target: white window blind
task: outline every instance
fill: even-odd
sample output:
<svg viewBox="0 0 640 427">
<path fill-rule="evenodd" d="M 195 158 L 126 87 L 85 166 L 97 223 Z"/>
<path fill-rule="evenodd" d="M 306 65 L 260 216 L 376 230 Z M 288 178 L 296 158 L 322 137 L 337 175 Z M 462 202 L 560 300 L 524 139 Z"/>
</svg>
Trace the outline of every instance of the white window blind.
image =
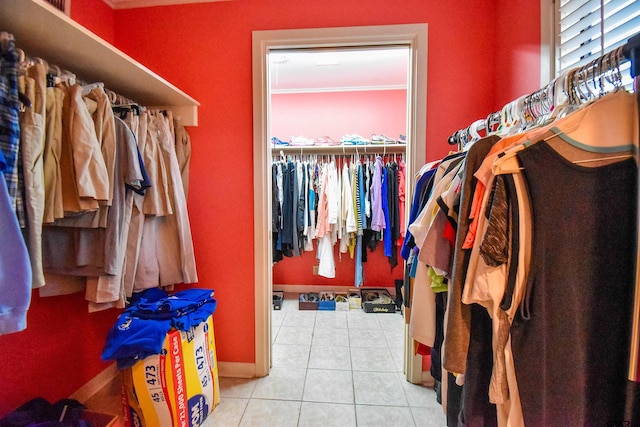
<svg viewBox="0 0 640 427">
<path fill-rule="evenodd" d="M 72 0 L 47 0 L 45 1 L 49 3 L 66 14 L 69 15 L 69 11 L 70 1 Z"/>
<path fill-rule="evenodd" d="M 560 0 L 558 12 L 559 24 L 559 41 L 556 69 L 558 75 L 568 69 L 579 67 L 613 50 L 623 44 L 633 35 L 640 32 L 640 0 Z M 622 70 L 625 84 L 630 84 L 631 79 L 628 70 L 628 62 Z"/>
</svg>

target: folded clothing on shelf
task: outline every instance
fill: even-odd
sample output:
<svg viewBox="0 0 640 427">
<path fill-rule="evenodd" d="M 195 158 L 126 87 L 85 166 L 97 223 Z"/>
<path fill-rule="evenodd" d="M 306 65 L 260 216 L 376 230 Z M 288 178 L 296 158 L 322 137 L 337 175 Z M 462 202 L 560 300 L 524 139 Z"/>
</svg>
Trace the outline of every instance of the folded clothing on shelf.
<svg viewBox="0 0 640 427">
<path fill-rule="evenodd" d="M 143 292 L 136 298 L 136 302 L 128 307 L 118 318 L 108 333 L 104 348 L 101 356 L 103 360 L 117 360 L 120 370 L 134 365 L 137 361 L 161 352 L 164 340 L 166 335 L 172 327 L 182 331 L 187 331 L 205 321 L 215 312 L 217 302 L 213 297 L 214 291 L 210 289 L 190 289 L 178 292 L 170 296 L 165 291 L 153 288 Z"/>
</svg>

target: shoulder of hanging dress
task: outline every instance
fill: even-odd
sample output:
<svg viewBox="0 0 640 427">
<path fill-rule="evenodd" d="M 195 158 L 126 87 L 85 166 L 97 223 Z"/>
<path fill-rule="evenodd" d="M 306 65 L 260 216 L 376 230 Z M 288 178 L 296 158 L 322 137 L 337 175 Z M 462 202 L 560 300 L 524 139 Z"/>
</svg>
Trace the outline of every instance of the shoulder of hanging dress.
<svg viewBox="0 0 640 427">
<path fill-rule="evenodd" d="M 503 155 L 497 158 L 494 162 L 492 166 L 492 171 L 493 175 L 512 174 L 519 173 L 522 169 L 518 160 L 516 156 L 518 152 L 519 152 L 525 148 L 525 145 L 520 145 L 506 151 Z"/>
</svg>

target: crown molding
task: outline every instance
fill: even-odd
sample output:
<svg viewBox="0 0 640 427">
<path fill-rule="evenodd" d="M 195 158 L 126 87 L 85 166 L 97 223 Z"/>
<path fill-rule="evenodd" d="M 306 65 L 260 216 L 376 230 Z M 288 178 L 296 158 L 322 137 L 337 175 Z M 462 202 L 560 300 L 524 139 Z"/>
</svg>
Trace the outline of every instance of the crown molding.
<svg viewBox="0 0 640 427">
<path fill-rule="evenodd" d="M 197 3 L 205 3 L 225 1 L 234 1 L 232 0 L 103 0 L 108 6 L 115 10 L 158 6 L 162 6 Z"/>
</svg>

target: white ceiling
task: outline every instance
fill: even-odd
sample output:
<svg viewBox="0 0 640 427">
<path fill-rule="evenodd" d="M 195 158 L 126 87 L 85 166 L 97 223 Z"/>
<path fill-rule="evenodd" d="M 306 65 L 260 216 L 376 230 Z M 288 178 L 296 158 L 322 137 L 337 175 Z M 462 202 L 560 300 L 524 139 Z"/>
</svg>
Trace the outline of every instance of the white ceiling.
<svg viewBox="0 0 640 427">
<path fill-rule="evenodd" d="M 355 50 L 351 48 L 335 49 L 321 49 L 281 50 L 269 52 L 269 60 L 271 87 L 272 93 L 285 92 L 316 91 L 360 90 L 383 89 L 405 89 L 407 85 L 409 53 L 409 47 L 390 47 L 388 48 L 372 48 Z"/>
</svg>

